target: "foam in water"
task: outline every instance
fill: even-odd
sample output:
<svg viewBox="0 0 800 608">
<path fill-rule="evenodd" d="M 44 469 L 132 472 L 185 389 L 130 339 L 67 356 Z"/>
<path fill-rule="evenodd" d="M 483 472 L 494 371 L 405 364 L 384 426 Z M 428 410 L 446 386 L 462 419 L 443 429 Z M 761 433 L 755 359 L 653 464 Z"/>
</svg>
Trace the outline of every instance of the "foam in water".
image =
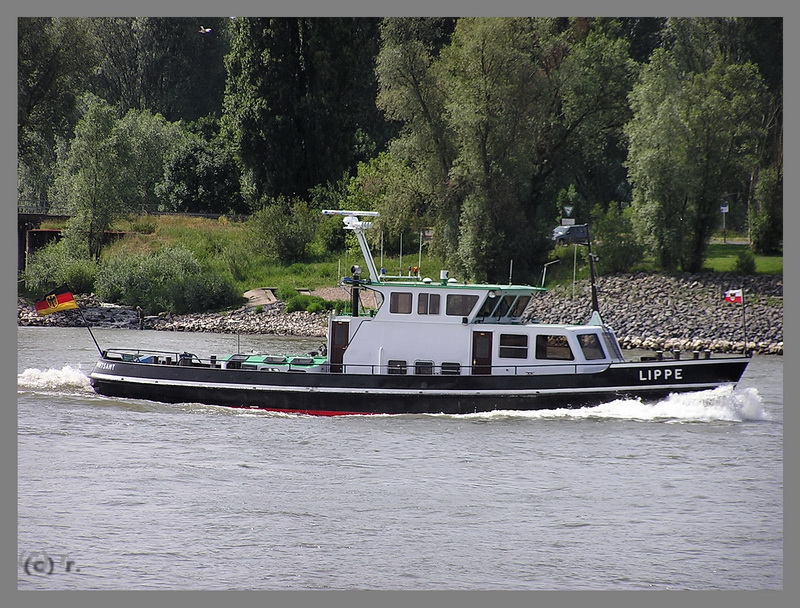
<svg viewBox="0 0 800 608">
<path fill-rule="evenodd" d="M 511 416 L 547 419 L 559 418 L 568 419 L 619 419 L 643 421 L 682 422 L 730 421 L 735 422 L 770 419 L 764 410 L 761 397 L 755 388 L 745 388 L 734 390 L 733 386 L 723 386 L 711 390 L 672 394 L 660 401 L 649 403 L 634 399 L 620 399 L 592 407 L 569 409 L 540 410 L 528 412 L 514 411 L 501 411 L 467 415 L 478 418 L 507 417 Z"/>
<path fill-rule="evenodd" d="M 55 369 L 41 370 L 33 368 L 26 369 L 20 374 L 18 374 L 18 389 L 46 390 L 60 390 L 65 389 L 72 390 L 76 389 L 92 391 L 89 378 L 83 371 L 67 365 L 60 370 Z"/>
</svg>

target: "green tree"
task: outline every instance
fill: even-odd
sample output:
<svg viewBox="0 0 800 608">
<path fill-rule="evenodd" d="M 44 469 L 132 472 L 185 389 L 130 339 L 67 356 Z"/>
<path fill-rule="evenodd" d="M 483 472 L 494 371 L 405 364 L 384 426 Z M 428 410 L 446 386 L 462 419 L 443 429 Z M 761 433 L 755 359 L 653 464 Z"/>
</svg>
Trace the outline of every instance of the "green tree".
<svg viewBox="0 0 800 608">
<path fill-rule="evenodd" d="M 663 270 L 672 271 L 679 268 L 693 273 L 702 267 L 708 242 L 716 225 L 720 201 L 731 186 L 745 183 L 753 166 L 760 126 L 763 122 L 763 84 L 753 64 L 728 64 L 719 59 L 704 72 L 688 73 L 679 68 L 672 53 L 660 48 L 653 55 L 631 95 L 634 116 L 625 128 L 630 140 L 628 165 L 639 225 Z"/>
<path fill-rule="evenodd" d="M 159 207 L 160 201 L 157 191 L 157 185 L 163 180 L 166 162 L 181 145 L 189 139 L 189 135 L 179 123 L 171 123 L 159 114 L 154 114 L 147 110 L 130 109 L 114 126 L 115 137 L 128 142 L 132 164 L 126 168 L 134 191 L 126 194 L 125 198 L 130 209 L 154 209 Z"/>
<path fill-rule="evenodd" d="M 18 127 L 18 152 L 19 182 L 18 187 L 20 199 L 45 202 L 53 178 L 52 171 L 56 156 L 58 143 L 70 137 L 77 118 L 76 99 L 82 93 L 96 60 L 91 40 L 78 18 L 18 18 Z"/>
<path fill-rule="evenodd" d="M 782 167 L 762 169 L 757 183 L 754 204 L 751 208 L 749 221 L 751 246 L 756 253 L 768 255 L 778 254 L 782 251 L 783 235 L 783 176 Z"/>
<path fill-rule="evenodd" d="M 100 61 L 99 69 L 92 79 L 92 91 L 125 112 L 130 109 L 148 110 L 154 114 L 160 114 L 170 121 L 192 121 L 209 114 L 221 114 L 225 80 L 224 57 L 228 49 L 227 18 L 104 18 L 85 19 L 92 34 Z M 201 26 L 211 30 L 206 33 L 200 33 Z"/>
<path fill-rule="evenodd" d="M 371 61 L 376 48 L 377 21 L 373 19 L 317 18 L 236 19 L 232 26 L 231 50 L 226 59 L 228 77 L 224 103 L 224 133 L 237 151 L 244 174 L 247 194 L 255 201 L 282 196 L 305 196 L 313 187 L 336 179 L 379 145 L 381 128 L 374 107 L 374 77 Z"/>
<path fill-rule="evenodd" d="M 75 136 L 63 161 L 60 165 L 55 184 L 56 197 L 67 202 L 71 215 L 66 231 L 66 236 L 75 238 L 86 243 L 89 255 L 94 259 L 98 258 L 102 244 L 103 234 L 115 220 L 128 210 L 136 192 L 136 185 L 132 172 L 128 171 L 133 159 L 130 142 L 116 127 L 116 111 L 105 102 L 91 95 L 83 97 L 85 110 L 75 129 Z"/>
<path fill-rule="evenodd" d="M 390 145 L 394 161 L 414 168 L 415 178 L 427 209 L 425 213 L 435 227 L 434 249 L 451 259 L 455 256 L 458 245 L 460 202 L 455 181 L 450 175 L 456 152 L 450 129 L 445 114 L 447 95 L 444 82 L 437 76 L 436 65 L 439 54 L 449 40 L 456 22 L 452 19 L 412 18 L 388 18 L 381 23 L 381 48 L 376 61 L 376 71 L 379 85 L 377 104 L 389 119 L 403 124 L 402 130 Z"/>
<path fill-rule="evenodd" d="M 626 97 L 635 71 L 624 42 L 587 20 L 459 18 L 447 45 L 414 38 L 416 21 L 387 22 L 383 29 L 384 41 L 377 65 L 381 89 L 378 101 L 390 117 L 404 121 L 404 129 L 391 148 L 394 155 L 422 175 L 430 217 L 436 226 L 438 245 L 452 263 L 479 280 L 505 273 L 511 259 L 522 276 L 529 274 L 546 254 L 556 195 L 575 170 L 576 151 L 581 151 L 584 160 L 602 159 L 627 115 Z"/>
<path fill-rule="evenodd" d="M 629 272 L 641 260 L 644 254 L 644 248 L 638 241 L 634 227 L 632 207 L 623 205 L 612 201 L 606 208 L 598 204 L 592 210 L 590 232 L 593 244 L 593 252 L 598 255 L 599 259 L 598 267 L 605 273 Z"/>
<path fill-rule="evenodd" d="M 163 179 L 156 187 L 156 193 L 163 202 L 167 209 L 185 212 L 235 213 L 244 213 L 248 211 L 240 192 L 239 171 L 233 156 L 223 147 L 208 142 L 198 137 L 187 141 L 177 148 L 165 163 Z"/>
</svg>

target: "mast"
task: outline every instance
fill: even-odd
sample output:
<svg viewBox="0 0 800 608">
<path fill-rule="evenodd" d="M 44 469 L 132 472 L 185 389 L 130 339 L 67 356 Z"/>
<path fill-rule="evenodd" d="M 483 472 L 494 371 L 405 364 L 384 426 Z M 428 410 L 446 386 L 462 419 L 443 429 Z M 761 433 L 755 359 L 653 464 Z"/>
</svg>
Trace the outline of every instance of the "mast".
<svg viewBox="0 0 800 608">
<path fill-rule="evenodd" d="M 596 283 L 595 268 L 594 264 L 595 260 L 595 256 L 592 252 L 589 228 L 589 223 L 586 224 L 587 238 L 587 244 L 589 255 L 590 278 L 592 303 L 592 311 L 599 313 L 599 307 Z"/>
<path fill-rule="evenodd" d="M 364 230 L 372 227 L 372 222 L 360 220 L 358 216 L 373 217 L 377 217 L 380 213 L 373 211 L 324 210 L 321 213 L 328 215 L 343 215 L 344 229 L 354 231 L 359 244 L 372 281 L 379 282 L 380 278 L 375 266 L 374 260 L 365 237 Z"/>
</svg>

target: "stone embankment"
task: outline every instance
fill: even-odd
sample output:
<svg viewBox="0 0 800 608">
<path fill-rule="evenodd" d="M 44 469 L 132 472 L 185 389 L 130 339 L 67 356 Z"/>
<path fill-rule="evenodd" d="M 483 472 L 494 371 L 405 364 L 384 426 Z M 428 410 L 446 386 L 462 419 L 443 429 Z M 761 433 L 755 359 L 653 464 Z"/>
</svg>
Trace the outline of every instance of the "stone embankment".
<svg viewBox="0 0 800 608">
<path fill-rule="evenodd" d="M 270 305 L 253 307 L 249 306 L 226 312 L 177 315 L 164 313 L 144 318 L 144 329 L 151 330 L 191 332 L 204 332 L 316 337 L 326 335 L 328 314 L 301 312 L 283 313 L 285 304 L 279 301 Z M 140 326 L 135 308 L 101 303 L 93 295 L 83 296 L 75 295 L 86 321 L 93 327 L 103 327 L 136 329 Z M 72 310 L 39 317 L 31 304 L 19 298 L 18 303 L 18 326 L 53 326 L 72 327 L 85 325 L 78 310 Z"/>
<path fill-rule="evenodd" d="M 639 273 L 601 277 L 597 281 L 600 310 L 604 321 L 613 328 L 623 347 L 627 349 L 680 350 L 686 353 L 696 350 L 710 350 L 714 352 L 742 352 L 744 347 L 743 320 L 746 320 L 747 344 L 749 349 L 758 354 L 783 354 L 783 285 L 781 277 L 767 276 L 743 277 L 725 274 L 683 274 L 672 277 Z M 586 322 L 591 314 L 591 290 L 589 281 L 579 281 L 574 287 L 570 285 L 558 286 L 537 299 L 528 312 L 531 318 L 547 323 Z M 724 291 L 743 288 L 746 305 L 744 319 L 742 305 L 724 302 Z"/>
<path fill-rule="evenodd" d="M 598 280 L 600 310 L 606 323 L 613 327 L 623 347 L 630 349 L 667 350 L 729 352 L 742 352 L 744 345 L 742 305 L 724 302 L 725 290 L 743 288 L 745 294 L 748 349 L 760 354 L 783 354 L 783 286 L 781 277 L 740 277 L 723 274 L 687 274 L 671 277 L 641 273 L 603 277 Z M 320 337 L 326 335 L 327 315 L 302 312 L 285 313 L 283 302 L 262 306 L 247 306 L 233 311 L 175 316 L 164 314 L 145 318 L 145 329 L 165 331 L 204 332 Z M 590 317 L 590 287 L 587 280 L 571 285 L 559 286 L 536 298 L 527 315 L 543 323 L 583 323 Z M 91 296 L 76 296 L 87 322 L 93 326 L 137 329 L 138 321 L 135 309 L 102 303 Z M 20 299 L 18 303 L 18 325 L 57 326 L 83 326 L 83 321 L 77 310 L 38 317 L 31 303 Z M 338 292 L 334 299 L 346 299 Z"/>
</svg>

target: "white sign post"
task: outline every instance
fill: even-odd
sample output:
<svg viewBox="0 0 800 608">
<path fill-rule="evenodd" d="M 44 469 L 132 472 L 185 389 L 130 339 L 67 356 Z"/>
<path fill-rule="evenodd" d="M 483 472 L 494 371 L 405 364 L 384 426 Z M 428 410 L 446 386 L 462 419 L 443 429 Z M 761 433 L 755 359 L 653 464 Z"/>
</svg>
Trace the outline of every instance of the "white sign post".
<svg viewBox="0 0 800 608">
<path fill-rule="evenodd" d="M 721 205 L 720 210 L 722 214 L 723 224 L 723 242 L 725 243 L 727 242 L 726 221 L 726 216 L 729 211 L 729 207 L 727 202 Z"/>
</svg>

